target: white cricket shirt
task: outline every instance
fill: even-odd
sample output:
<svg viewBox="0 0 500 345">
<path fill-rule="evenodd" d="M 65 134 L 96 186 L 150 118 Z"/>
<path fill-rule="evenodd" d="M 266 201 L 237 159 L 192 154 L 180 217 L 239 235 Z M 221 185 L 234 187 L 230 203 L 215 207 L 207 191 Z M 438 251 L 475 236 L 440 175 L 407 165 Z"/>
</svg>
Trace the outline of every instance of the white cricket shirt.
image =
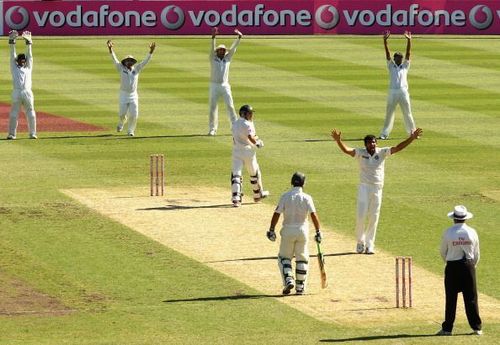
<svg viewBox="0 0 500 345">
<path fill-rule="evenodd" d="M 113 50 L 111 56 L 114 64 L 121 77 L 120 91 L 133 95 L 137 95 L 137 91 L 138 81 L 139 74 L 152 57 L 152 54 L 148 53 L 145 59 L 141 62 L 134 65 L 130 70 L 123 65 L 117 58 Z"/>
<path fill-rule="evenodd" d="M 479 241 L 478 236 L 475 230 L 464 223 L 456 223 L 444 232 L 441 244 L 440 252 L 444 261 L 455 261 L 460 260 L 464 257 L 469 260 L 472 260 L 476 266 L 480 258 Z"/>
<path fill-rule="evenodd" d="M 31 90 L 32 86 L 32 71 L 33 63 L 32 52 L 32 48 L 31 44 L 27 45 L 26 56 L 26 63 L 24 67 L 19 67 L 16 62 L 16 58 L 17 56 L 16 51 L 15 44 L 9 44 L 10 48 L 10 67 L 12 76 L 13 88 L 20 90 Z"/>
<path fill-rule="evenodd" d="M 387 147 L 381 148 L 377 147 L 372 157 L 365 148 L 355 148 L 355 158 L 358 160 L 360 168 L 360 183 L 366 184 L 377 185 L 383 185 L 384 181 L 384 173 L 385 159 L 391 155 L 391 148 Z"/>
<path fill-rule="evenodd" d="M 408 84 L 407 77 L 410 66 L 410 61 L 406 60 L 402 62 L 400 66 L 398 66 L 391 60 L 387 62 L 387 66 L 389 73 L 390 80 L 389 89 L 408 89 Z"/>
<path fill-rule="evenodd" d="M 308 224 L 307 219 L 308 215 L 313 212 L 316 212 L 313 200 L 311 196 L 303 192 L 302 187 L 293 187 L 291 190 L 283 194 L 280 199 L 275 211 L 277 213 L 284 214 L 283 226 L 295 226 L 299 227 Z"/>
<path fill-rule="evenodd" d="M 232 130 L 234 146 L 236 148 L 250 148 L 254 145 L 252 143 L 248 138 L 248 136 L 256 136 L 255 127 L 253 121 L 248 121 L 243 117 L 239 117 L 232 125 Z"/>
<path fill-rule="evenodd" d="M 209 55 L 211 66 L 211 75 L 210 80 L 212 83 L 225 84 L 229 84 L 229 69 L 232 58 L 240 42 L 240 38 L 237 38 L 233 43 L 229 50 L 223 59 L 219 59 L 215 51 L 215 39 L 212 39 L 210 55 Z"/>
</svg>

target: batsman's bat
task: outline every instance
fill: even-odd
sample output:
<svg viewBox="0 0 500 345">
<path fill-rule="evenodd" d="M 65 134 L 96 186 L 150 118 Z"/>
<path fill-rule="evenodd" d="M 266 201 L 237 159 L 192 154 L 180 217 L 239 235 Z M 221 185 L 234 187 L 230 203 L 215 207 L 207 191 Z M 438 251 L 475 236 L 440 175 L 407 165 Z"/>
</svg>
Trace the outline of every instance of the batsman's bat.
<svg viewBox="0 0 500 345">
<path fill-rule="evenodd" d="M 318 253 L 317 255 L 320 272 L 321 284 L 321 286 L 324 290 L 324 288 L 328 287 L 328 283 L 325 268 L 325 260 L 322 252 L 321 251 L 320 245 L 321 244 L 317 243 L 317 249 Z"/>
</svg>

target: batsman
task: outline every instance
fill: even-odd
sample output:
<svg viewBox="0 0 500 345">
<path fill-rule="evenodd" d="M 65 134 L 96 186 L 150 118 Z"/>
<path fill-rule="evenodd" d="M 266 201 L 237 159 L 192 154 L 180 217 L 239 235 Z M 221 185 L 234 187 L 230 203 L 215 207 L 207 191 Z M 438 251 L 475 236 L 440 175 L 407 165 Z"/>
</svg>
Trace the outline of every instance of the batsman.
<svg viewBox="0 0 500 345">
<path fill-rule="evenodd" d="M 275 228 L 282 212 L 284 216 L 282 227 L 280 232 L 281 240 L 278 258 L 278 264 L 283 282 L 283 294 L 288 296 L 294 287 L 297 294 L 302 295 L 305 291 L 308 269 L 308 261 L 309 257 L 308 242 L 309 233 L 308 214 L 309 214 L 316 230 L 314 238 L 317 243 L 321 243 L 322 237 L 319 219 L 317 215 L 313 200 L 311 196 L 303 192 L 306 176 L 300 172 L 295 172 L 291 179 L 292 188 L 287 192 L 282 195 L 272 217 L 270 227 L 266 235 L 271 242 L 276 240 Z M 292 269 L 292 258 L 295 257 L 296 268 L 294 277 Z"/>
</svg>

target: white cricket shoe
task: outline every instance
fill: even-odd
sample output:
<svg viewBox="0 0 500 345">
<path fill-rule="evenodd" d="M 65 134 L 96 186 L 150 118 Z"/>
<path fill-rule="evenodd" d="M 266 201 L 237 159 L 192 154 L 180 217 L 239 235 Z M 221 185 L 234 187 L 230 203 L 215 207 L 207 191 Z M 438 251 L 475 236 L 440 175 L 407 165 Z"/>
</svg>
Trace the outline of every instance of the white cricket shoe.
<svg viewBox="0 0 500 345">
<path fill-rule="evenodd" d="M 210 136 L 214 136 L 216 135 L 216 131 L 215 129 L 211 129 L 208 133 L 207 135 Z"/>
<path fill-rule="evenodd" d="M 28 137 L 31 139 L 38 139 L 37 135 L 36 134 L 32 134 Z"/>
<path fill-rule="evenodd" d="M 270 194 L 270 192 L 265 190 L 260 192 L 260 197 L 255 198 L 254 196 L 254 202 L 259 202 L 260 200 L 265 198 L 269 196 Z"/>
<path fill-rule="evenodd" d="M 121 124 L 117 125 L 116 130 L 118 132 L 122 132 L 123 128 L 123 125 L 119 125 Z"/>
<path fill-rule="evenodd" d="M 473 333 L 474 335 L 478 335 L 479 336 L 483 335 L 483 331 L 481 330 L 474 330 Z"/>
<path fill-rule="evenodd" d="M 16 138 L 16 136 L 11 134 L 10 133 L 7 137 L 7 140 L 15 140 Z"/>
<path fill-rule="evenodd" d="M 127 134 L 129 137 L 134 137 L 135 134 L 132 132 L 131 132 Z"/>
</svg>

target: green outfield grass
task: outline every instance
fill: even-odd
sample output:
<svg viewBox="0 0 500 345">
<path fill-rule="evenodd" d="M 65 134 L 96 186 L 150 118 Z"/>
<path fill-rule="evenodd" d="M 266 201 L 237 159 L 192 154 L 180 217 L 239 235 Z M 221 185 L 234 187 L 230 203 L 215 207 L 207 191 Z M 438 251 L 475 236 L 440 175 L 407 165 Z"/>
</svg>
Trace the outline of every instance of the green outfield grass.
<svg viewBox="0 0 500 345">
<path fill-rule="evenodd" d="M 4 279 L 23 282 L 34 290 L 56 298 L 71 311 L 63 315 L 0 315 L 0 344 L 313 344 L 323 342 L 349 343 L 368 339 L 370 344 L 443 344 L 442 338 L 428 337 L 441 327 L 436 322 L 387 324 L 379 328 L 351 327 L 320 322 L 271 298 L 222 298 L 239 294 L 256 295 L 260 293 L 86 208 L 61 193 L 60 189 L 88 187 L 95 188 L 147 186 L 149 153 L 166 154 L 167 184 L 227 187 L 228 200 L 232 142 L 224 106 L 220 107 L 219 136 L 207 137 L 209 38 L 145 37 L 114 37 L 118 57 L 131 54 L 142 60 L 152 39 L 158 44 L 153 59 L 139 77 L 140 115 L 135 139 L 115 134 L 119 78 L 106 49 L 106 38 L 34 38 L 33 49 L 35 68 L 33 78 L 36 110 L 107 128 L 101 132 L 39 132 L 39 140 L 24 140 L 26 133 L 20 133 L 16 141 L 0 140 L 0 274 Z M 386 162 L 386 182 L 376 247 L 395 255 L 408 255 L 429 271 L 439 274 L 444 270 L 438 249 L 443 230 L 451 224 L 445 214 L 457 204 L 465 204 L 475 215 L 470 224 L 477 229 L 481 242 L 481 261 L 478 268 L 478 291 L 500 299 L 499 255 L 497 246 L 500 241 L 500 154 L 500 40 L 496 37 L 461 37 L 415 36 L 409 79 L 414 118 L 425 136 Z M 312 194 L 324 227 L 353 237 L 358 170 L 355 160 L 341 153 L 328 134 L 335 127 L 341 129 L 350 146 L 361 146 L 365 134 L 379 134 L 385 112 L 387 77 L 382 37 L 244 37 L 233 61 L 230 76 L 236 107 L 249 102 L 257 111 L 255 120 L 258 134 L 267 144 L 258 154 L 265 186 L 273 193 L 267 202 L 273 205 L 289 186 L 289 178 L 296 169 L 308 175 L 307 192 Z M 8 44 L 0 44 L 0 102 L 10 103 L 11 82 L 8 64 Z M 473 343 L 496 344 L 500 323 L 484 322 L 485 335 Z M 395 145 L 406 137 L 399 109 L 391 139 L 380 144 Z M 469 332 L 464 315 L 458 315 L 456 330 L 459 335 Z M 391 50 L 404 50 L 405 40 L 390 37 Z M 470 344 L 470 336 L 456 336 L 444 343 Z M 165 303 L 164 300 L 194 300 L 186 303 Z M 221 37 L 220 43 L 230 44 L 234 37 Z M 2 140 L 6 137 L 6 127 L 1 129 Z M 248 229 L 263 233 L 268 229 Z"/>
</svg>

